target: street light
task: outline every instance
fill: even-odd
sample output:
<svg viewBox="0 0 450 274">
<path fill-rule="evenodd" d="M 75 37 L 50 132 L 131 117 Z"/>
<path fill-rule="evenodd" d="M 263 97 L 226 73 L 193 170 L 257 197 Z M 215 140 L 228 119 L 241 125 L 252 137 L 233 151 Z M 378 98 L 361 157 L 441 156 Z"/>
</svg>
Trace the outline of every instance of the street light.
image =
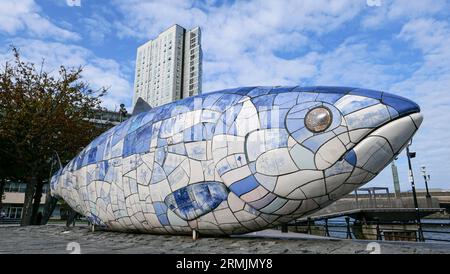
<svg viewBox="0 0 450 274">
<path fill-rule="evenodd" d="M 410 152 L 409 148 L 412 143 L 412 138 L 410 142 L 407 146 L 406 151 L 408 161 L 409 173 L 409 180 L 411 184 L 412 188 L 414 203 L 415 209 L 416 211 L 419 236 L 419 241 L 424 241 L 423 233 L 422 228 L 418 203 L 417 198 L 415 187 L 414 178 L 412 168 L 411 159 L 416 157 L 416 153 L 414 152 Z"/>
<path fill-rule="evenodd" d="M 428 185 L 428 181 L 430 177 L 430 175 L 427 175 L 426 170 L 426 166 L 422 165 L 424 166 L 421 166 L 421 171 L 424 178 L 426 189 L 426 195 L 427 203 L 428 207 L 431 207 L 431 194 L 430 196 Z"/>
<path fill-rule="evenodd" d="M 124 104 L 123 103 L 121 104 L 120 105 L 119 114 L 120 116 L 119 117 L 121 123 L 123 120 L 123 118 L 125 118 L 127 114 L 127 111 Z"/>
</svg>

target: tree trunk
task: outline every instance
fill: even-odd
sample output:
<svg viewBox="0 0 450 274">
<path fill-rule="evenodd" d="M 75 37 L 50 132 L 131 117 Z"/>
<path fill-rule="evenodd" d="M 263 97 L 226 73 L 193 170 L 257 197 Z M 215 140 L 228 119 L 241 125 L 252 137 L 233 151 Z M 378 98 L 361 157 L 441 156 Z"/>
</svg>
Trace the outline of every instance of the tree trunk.
<svg viewBox="0 0 450 274">
<path fill-rule="evenodd" d="M 26 226 L 31 224 L 32 219 L 33 205 L 33 201 L 35 190 L 37 184 L 37 180 L 36 176 L 30 176 L 32 177 L 28 180 L 25 194 L 25 198 L 22 213 L 21 226 Z"/>
<path fill-rule="evenodd" d="M 0 214 L 2 211 L 3 203 L 2 203 L 4 191 L 5 186 L 6 182 L 6 180 L 4 179 L 0 179 Z"/>
<path fill-rule="evenodd" d="M 46 202 L 44 206 L 43 215 L 41 225 L 43 225 L 47 224 L 56 206 L 58 199 L 52 196 L 51 195 L 51 194 L 50 187 L 46 194 Z"/>
<path fill-rule="evenodd" d="M 70 208 L 68 213 L 66 222 L 66 226 L 69 227 L 72 225 L 73 226 L 75 226 L 75 222 L 78 215 L 78 213 L 74 210 L 71 208 Z"/>
<path fill-rule="evenodd" d="M 38 224 L 37 222 L 38 212 L 42 196 L 43 181 L 39 181 L 36 185 L 36 187 L 34 197 L 32 212 L 31 223 L 29 224 L 36 225 L 40 225 L 40 221 L 41 221 L 40 219 Z"/>
</svg>

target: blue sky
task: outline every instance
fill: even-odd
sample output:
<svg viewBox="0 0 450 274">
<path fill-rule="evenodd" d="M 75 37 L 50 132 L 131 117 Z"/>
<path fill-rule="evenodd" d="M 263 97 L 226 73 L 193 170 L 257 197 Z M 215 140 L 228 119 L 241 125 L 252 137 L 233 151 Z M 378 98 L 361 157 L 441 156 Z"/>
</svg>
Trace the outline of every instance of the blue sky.
<svg viewBox="0 0 450 274">
<path fill-rule="evenodd" d="M 104 103 L 109 109 L 116 109 L 121 102 L 131 108 L 136 48 L 147 40 L 155 37 L 158 33 L 176 23 L 188 28 L 200 25 L 203 33 L 203 92 L 225 88 L 250 85 L 333 85 L 362 87 L 389 91 L 416 101 L 422 108 L 425 119 L 421 129 L 416 136 L 412 148 L 419 155 L 413 161 L 416 182 L 419 189 L 424 186 L 419 167 L 425 164 L 431 175 L 430 188 L 449 188 L 450 160 L 450 117 L 448 113 L 450 109 L 450 2 L 442 0 L 398 1 L 376 0 L 321 0 L 289 1 L 277 0 L 255 1 L 205 1 L 173 0 L 168 1 L 120 0 L 0 0 L 0 62 L 10 59 L 9 45 L 13 44 L 19 48 L 26 59 L 39 63 L 44 57 L 48 69 L 56 71 L 59 65 L 84 66 L 84 77 L 94 88 L 109 87 L 110 91 Z M 409 190 L 406 161 L 403 153 L 398 162 L 402 190 Z M 368 186 L 392 186 L 391 174 L 388 167 Z"/>
</svg>

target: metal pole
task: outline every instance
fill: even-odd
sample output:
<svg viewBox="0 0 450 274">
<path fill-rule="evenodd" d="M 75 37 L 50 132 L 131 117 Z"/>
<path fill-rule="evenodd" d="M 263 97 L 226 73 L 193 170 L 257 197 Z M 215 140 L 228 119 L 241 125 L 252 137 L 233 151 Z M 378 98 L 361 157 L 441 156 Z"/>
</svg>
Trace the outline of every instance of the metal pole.
<svg viewBox="0 0 450 274">
<path fill-rule="evenodd" d="M 429 192 L 428 185 L 428 183 L 426 175 L 424 175 L 426 190 L 426 195 L 427 205 L 430 209 L 432 207 L 431 196 Z"/>
<path fill-rule="evenodd" d="M 424 178 L 426 189 L 426 195 L 427 205 L 428 207 L 432 207 L 431 198 L 431 194 L 430 196 L 428 185 L 428 181 L 426 172 L 426 168 L 427 167 L 423 166 L 420 168 L 422 169 L 422 173 Z"/>
<path fill-rule="evenodd" d="M 328 224 L 328 219 L 325 219 L 325 232 L 327 237 L 329 237 L 330 236 Z"/>
<path fill-rule="evenodd" d="M 378 219 L 377 218 L 376 232 L 377 240 L 382 240 L 380 228 L 379 224 L 380 226 L 380 223 Z"/>
<path fill-rule="evenodd" d="M 419 241 L 424 241 L 422 227 L 421 223 L 420 216 L 419 208 L 417 198 L 415 186 L 413 174 L 411 160 L 409 146 L 412 144 L 408 144 L 408 146 L 406 148 L 407 157 L 408 161 L 409 173 L 409 180 L 411 184 L 412 188 L 414 203 L 415 208 L 417 217 L 418 230 L 419 234 Z"/>
<path fill-rule="evenodd" d="M 311 219 L 309 216 L 307 219 L 307 230 L 308 234 L 312 234 L 311 225 Z"/>
<path fill-rule="evenodd" d="M 375 199 L 377 199 L 376 195 L 376 191 L 374 188 L 373 192 L 374 202 L 374 207 L 377 208 L 377 200 Z"/>
<path fill-rule="evenodd" d="M 347 226 L 347 239 L 352 239 L 350 225 L 350 219 L 347 215 L 347 217 L 345 217 L 345 219 Z"/>
<path fill-rule="evenodd" d="M 429 192 L 428 183 L 427 177 L 424 175 L 426 189 L 427 195 L 426 193 L 426 197 L 431 198 L 431 196 Z"/>
</svg>

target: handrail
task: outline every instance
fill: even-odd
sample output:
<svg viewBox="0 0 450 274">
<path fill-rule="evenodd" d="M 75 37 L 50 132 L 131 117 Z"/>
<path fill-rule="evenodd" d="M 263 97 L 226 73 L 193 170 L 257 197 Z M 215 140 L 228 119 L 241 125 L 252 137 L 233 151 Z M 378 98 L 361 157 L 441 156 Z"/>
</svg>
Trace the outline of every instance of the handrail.
<svg viewBox="0 0 450 274">
<path fill-rule="evenodd" d="M 362 233 L 366 236 L 375 236 L 377 240 L 386 241 L 386 232 L 414 232 L 414 237 L 396 234 L 391 236 L 393 239 L 408 240 L 412 239 L 416 241 L 421 240 L 418 236 L 418 230 L 414 229 L 414 226 L 417 226 L 417 223 L 411 222 L 383 222 L 379 221 L 357 222 L 350 222 L 348 216 L 345 221 L 328 219 L 314 220 L 310 218 L 303 222 L 290 223 L 288 226 L 302 227 L 308 234 L 313 234 L 313 231 L 321 231 L 326 237 L 349 238 L 357 238 L 353 229 L 356 227 L 367 225 L 374 225 L 373 229 L 376 230 L 376 234 L 369 231 Z M 423 236 L 423 241 L 429 241 L 450 242 L 450 230 L 446 231 L 429 229 L 426 229 L 421 232 L 428 234 Z M 449 235 L 448 239 L 438 239 L 429 234 Z M 450 227 L 450 225 L 446 223 L 434 223 L 430 226 Z M 399 225 L 413 226 L 412 228 L 404 227 L 405 228 L 393 227 L 385 227 L 388 226 L 394 226 Z M 343 230 L 337 230 L 332 228 L 339 228 Z M 330 235 L 333 234 L 341 234 L 339 235 Z"/>
</svg>

